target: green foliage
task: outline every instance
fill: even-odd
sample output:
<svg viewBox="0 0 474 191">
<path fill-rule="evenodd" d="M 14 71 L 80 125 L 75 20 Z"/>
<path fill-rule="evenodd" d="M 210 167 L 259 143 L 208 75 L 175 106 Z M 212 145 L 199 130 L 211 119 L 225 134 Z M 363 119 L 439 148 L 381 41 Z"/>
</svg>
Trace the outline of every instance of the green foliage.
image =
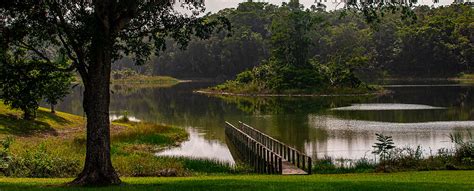
<svg viewBox="0 0 474 191">
<path fill-rule="evenodd" d="M 112 79 L 118 80 L 116 79 L 124 79 L 132 77 L 137 75 L 139 74 L 135 71 L 129 68 L 125 68 L 127 69 L 117 70 L 112 71 L 112 75 L 111 73 Z"/>
<path fill-rule="evenodd" d="M 11 143 L 12 145 L 13 139 L 12 137 L 7 137 L 6 139 L 2 140 L 0 140 L 1 145 L 0 152 L 0 173 L 5 174 L 6 170 L 10 168 L 10 164 L 12 159 L 12 157 L 9 150 Z"/>
<path fill-rule="evenodd" d="M 231 165 L 229 162 L 221 161 L 213 159 L 197 158 L 181 157 L 173 157 L 176 159 L 182 162 L 185 168 L 190 171 L 193 172 L 200 174 L 210 174 L 223 173 L 230 174 L 243 173 L 247 173 L 251 172 L 251 168 L 239 165 Z"/>
<path fill-rule="evenodd" d="M 466 165 L 474 165 L 474 137 L 470 131 L 468 131 L 465 134 L 461 132 L 452 133 L 450 134 L 450 138 L 453 143 L 455 143 L 455 159 L 459 162 L 463 163 Z"/>
<path fill-rule="evenodd" d="M 273 14 L 269 29 L 270 36 L 269 40 L 271 56 L 268 60 L 250 70 L 238 74 L 235 82 L 230 81 L 215 89 L 236 93 L 235 91 L 251 93 L 288 93 L 292 92 L 303 93 L 319 93 L 324 92 L 328 93 L 330 88 L 349 88 L 358 89 L 363 83 L 355 74 L 355 68 L 363 66 L 371 60 L 367 57 L 362 56 L 366 51 L 360 45 L 356 47 L 349 47 L 347 52 L 337 52 L 342 55 L 326 56 L 321 59 L 321 55 L 315 55 L 313 51 L 317 53 L 325 51 L 314 49 L 320 46 L 314 42 L 325 40 L 322 36 L 327 28 L 323 14 L 303 9 L 296 1 L 277 8 Z M 345 36 L 346 31 L 342 31 L 335 35 L 329 34 L 325 43 L 334 43 L 339 42 L 353 45 L 347 42 L 353 39 L 346 39 L 340 40 L 335 37 Z M 329 37 L 334 37 L 334 39 L 329 39 Z"/>
<path fill-rule="evenodd" d="M 46 86 L 47 74 L 48 72 L 46 68 L 40 66 L 45 63 L 35 61 L 21 61 L 17 62 L 13 62 L 9 64 L 3 64 L 0 70 L 0 85 L 1 93 L 0 97 L 4 103 L 15 109 L 21 109 L 24 113 L 24 118 L 30 120 L 36 118 L 36 111 L 39 106 L 39 101 L 43 98 Z"/>
<path fill-rule="evenodd" d="M 412 7 L 412 13 L 416 14 L 417 20 L 400 20 L 401 13 L 384 12 L 384 17 L 377 17 L 379 23 L 367 23 L 363 16 L 366 12 L 345 12 L 346 16 L 341 18 L 341 10 L 328 12 L 315 10 L 303 10 L 296 8 L 283 7 L 264 3 L 247 2 L 240 4 L 237 9 L 227 9 L 213 15 L 228 17 L 234 28 L 231 38 L 219 33 L 206 40 L 192 39 L 188 50 L 181 50 L 169 42 L 169 48 L 164 53 L 150 61 L 150 67 L 154 74 L 191 78 L 195 77 L 208 78 L 231 79 L 239 73 L 272 61 L 270 57 L 276 57 L 283 62 L 277 64 L 295 63 L 297 58 L 302 61 L 307 58 L 316 64 L 315 69 L 330 68 L 333 72 L 327 71 L 323 72 L 334 81 L 341 74 L 353 79 L 352 74 L 363 82 L 382 77 L 454 77 L 460 72 L 472 73 L 474 54 L 474 23 L 474 10 L 468 5 L 452 5 L 434 8 L 426 6 Z M 302 51 L 289 52 L 297 49 Z"/>
<path fill-rule="evenodd" d="M 316 159 L 314 162 L 313 168 L 313 172 L 323 174 L 329 174 L 352 173 L 359 173 L 374 172 L 376 168 L 376 164 L 365 157 L 354 161 L 355 160 L 338 159 L 334 160 L 334 159 L 328 156 L 323 157 L 325 158 L 320 159 Z M 339 164 L 334 163 L 339 161 Z"/>
<path fill-rule="evenodd" d="M 32 119 L 36 118 L 36 113 L 39 106 L 39 102 L 44 99 L 49 103 L 54 105 L 69 93 L 72 77 L 70 73 L 57 70 L 54 68 L 64 66 L 65 60 L 54 63 L 48 63 L 43 61 L 33 60 L 25 60 L 26 54 L 18 51 L 15 56 L 10 56 L 6 58 L 6 62 L 2 62 L 0 70 L 0 97 L 4 103 L 15 109 L 21 109 L 24 113 L 24 119 L 32 120 Z"/>
<path fill-rule="evenodd" d="M 44 79 L 46 84 L 45 85 L 45 89 L 43 97 L 44 97 L 45 101 L 51 105 L 51 112 L 54 113 L 54 106 L 67 95 L 71 92 L 71 85 L 74 79 L 72 72 L 56 71 L 50 71 L 46 74 L 48 74 L 48 79 Z M 67 64 L 67 59 L 65 56 L 61 56 L 56 63 L 57 63 L 58 67 L 66 67 L 68 63 Z"/>
<path fill-rule="evenodd" d="M 408 146 L 400 148 L 393 146 L 393 141 L 391 136 L 385 136 L 381 134 L 376 134 L 378 142 L 377 141 L 373 147 L 376 149 L 371 153 L 379 155 L 379 161 L 375 162 L 366 158 L 366 157 L 356 160 L 346 159 L 342 158 L 338 159 L 334 159 L 326 156 L 321 159 L 315 159 L 313 165 L 313 171 L 316 173 L 343 173 L 366 172 L 388 172 L 411 171 L 444 170 L 474 169 L 474 163 L 472 155 L 472 145 L 466 144 L 470 141 L 464 141 L 465 135 L 457 133 L 450 136 L 457 146 L 453 149 L 443 148 L 433 155 L 424 156 L 422 146 L 418 146 L 414 148 Z M 468 139 L 473 138 L 468 135 Z"/>
<path fill-rule="evenodd" d="M 249 83 L 253 81 L 254 79 L 253 73 L 250 71 L 245 71 L 237 75 L 236 80 L 239 83 Z"/>
<path fill-rule="evenodd" d="M 80 172 L 80 160 L 74 159 L 64 158 L 60 156 L 50 153 L 47 148 L 45 144 L 40 144 L 36 147 L 30 148 L 32 150 L 27 150 L 23 153 L 19 155 L 15 155 L 10 163 L 9 167 L 5 173 L 7 176 L 20 177 L 33 177 L 37 178 L 46 177 L 69 177 L 74 175 Z"/>
<path fill-rule="evenodd" d="M 381 161 L 383 161 L 388 160 L 390 156 L 391 150 L 395 148 L 393 140 L 391 136 L 385 136 L 382 134 L 380 134 L 376 133 L 377 139 L 378 143 L 377 141 L 372 147 L 374 148 L 374 151 L 371 153 L 379 155 Z"/>
</svg>

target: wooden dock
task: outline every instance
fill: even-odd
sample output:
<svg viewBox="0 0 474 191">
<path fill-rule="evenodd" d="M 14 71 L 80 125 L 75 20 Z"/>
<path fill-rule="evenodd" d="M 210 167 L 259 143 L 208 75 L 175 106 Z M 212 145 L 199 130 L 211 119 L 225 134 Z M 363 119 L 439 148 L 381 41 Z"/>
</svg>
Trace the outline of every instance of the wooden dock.
<svg viewBox="0 0 474 191">
<path fill-rule="evenodd" d="M 281 174 L 294 175 L 311 174 L 312 161 L 310 157 L 283 143 L 269 136 L 246 124 L 241 122 L 236 127 L 227 121 L 225 127 L 225 132 L 230 142 L 231 142 L 245 162 L 253 167 L 255 172 L 267 174 Z"/>
</svg>

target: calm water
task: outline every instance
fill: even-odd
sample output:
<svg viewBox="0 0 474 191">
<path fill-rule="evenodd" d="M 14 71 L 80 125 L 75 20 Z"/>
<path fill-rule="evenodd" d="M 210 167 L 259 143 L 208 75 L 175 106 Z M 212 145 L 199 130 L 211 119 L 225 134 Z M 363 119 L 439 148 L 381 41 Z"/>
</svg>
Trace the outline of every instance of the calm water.
<svg viewBox="0 0 474 191">
<path fill-rule="evenodd" d="M 111 108 L 113 118 L 122 115 L 125 111 L 135 119 L 184 127 L 190 134 L 190 139 L 177 148 L 164 151 L 156 155 L 176 155 L 211 158 L 233 162 L 233 158 L 226 145 L 223 125 L 225 120 L 234 123 L 241 121 L 247 123 L 284 142 L 315 157 L 331 156 L 356 159 L 364 156 L 371 157 L 372 146 L 375 141 L 375 132 L 393 136 L 396 145 L 415 147 L 421 145 L 426 153 L 435 153 L 439 148 L 452 147 L 448 135 L 456 131 L 474 131 L 474 102 L 472 94 L 474 86 L 439 83 L 435 86 L 424 83 L 399 83 L 386 86 L 392 93 L 381 96 L 351 97 L 280 98 L 235 98 L 223 99 L 192 93 L 193 90 L 214 85 L 210 83 L 195 83 L 184 83 L 168 88 L 126 89 L 117 87 L 112 95 Z M 83 115 L 81 101 L 82 89 L 78 88 L 58 106 L 58 110 Z"/>
</svg>

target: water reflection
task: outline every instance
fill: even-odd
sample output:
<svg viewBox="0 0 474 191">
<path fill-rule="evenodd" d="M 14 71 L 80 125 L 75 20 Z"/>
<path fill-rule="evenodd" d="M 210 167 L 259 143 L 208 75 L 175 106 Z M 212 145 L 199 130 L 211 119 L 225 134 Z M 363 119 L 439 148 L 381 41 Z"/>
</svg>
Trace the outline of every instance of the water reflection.
<svg viewBox="0 0 474 191">
<path fill-rule="evenodd" d="M 381 96 L 348 97 L 258 98 L 221 98 L 191 93 L 194 90 L 214 85 L 214 83 L 183 83 L 172 87 L 162 88 L 129 89 L 117 88 L 112 95 L 110 108 L 113 114 L 118 116 L 126 112 L 140 120 L 185 127 L 191 134 L 191 139 L 180 147 L 165 152 L 187 156 L 200 156 L 233 161 L 227 148 L 223 125 L 225 120 L 233 123 L 243 121 L 288 144 L 311 155 L 320 157 L 324 155 L 349 158 L 358 158 L 366 154 L 370 155 L 376 132 L 381 132 L 387 135 L 392 135 L 397 145 L 409 145 L 415 147 L 420 145 L 427 150 L 431 149 L 435 152 L 439 148 L 452 146 L 448 137 L 449 133 L 466 129 L 473 130 L 474 112 L 474 101 L 471 95 L 474 86 L 459 85 L 439 86 L 400 86 L 387 88 L 393 93 Z M 82 90 L 78 88 L 58 106 L 58 110 L 69 112 L 82 115 Z M 392 108 L 389 110 L 332 110 L 333 108 L 350 107 L 355 104 L 362 107 L 369 103 L 382 105 L 369 105 L 379 107 Z M 423 108 L 407 110 L 407 107 Z M 442 109 L 426 109 L 431 108 L 444 108 Z"/>
<path fill-rule="evenodd" d="M 371 103 L 369 104 L 353 104 L 350 106 L 334 108 L 330 109 L 333 110 L 338 110 L 359 111 L 374 111 L 393 110 L 419 110 L 440 109 L 446 109 L 443 107 L 436 107 L 427 105 L 415 104 L 407 104 L 387 103 Z"/>
<path fill-rule="evenodd" d="M 327 155 L 334 157 L 341 157 L 355 159 L 366 157 L 370 157 L 371 153 L 371 146 L 375 139 L 375 133 L 380 133 L 392 136 L 397 146 L 406 146 L 415 147 L 419 145 L 423 148 L 424 154 L 435 154 L 439 148 L 451 147 L 454 145 L 450 142 L 449 133 L 456 131 L 466 131 L 474 128 L 474 121 L 448 121 L 430 122 L 408 123 L 377 122 L 373 121 L 352 120 L 340 119 L 333 116 L 323 116 L 311 115 L 308 117 L 312 127 L 321 131 L 325 131 L 327 135 L 327 140 L 317 140 L 313 142 L 307 142 L 305 145 L 305 151 L 319 157 Z"/>
<path fill-rule="evenodd" d="M 198 133 L 197 129 L 191 128 L 187 128 L 187 132 L 189 133 L 189 139 L 181 144 L 178 148 L 172 148 L 155 154 L 158 156 L 180 156 L 200 158 L 204 158 L 231 162 L 229 163 L 234 164 L 233 158 L 227 146 L 218 141 L 214 140 L 208 140 L 203 137 L 204 133 Z"/>
</svg>

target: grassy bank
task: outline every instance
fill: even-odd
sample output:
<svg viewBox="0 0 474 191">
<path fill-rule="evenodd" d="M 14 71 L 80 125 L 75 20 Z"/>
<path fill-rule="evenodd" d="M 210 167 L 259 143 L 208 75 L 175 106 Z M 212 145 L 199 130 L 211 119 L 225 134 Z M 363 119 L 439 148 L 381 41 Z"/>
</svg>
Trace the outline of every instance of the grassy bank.
<svg viewBox="0 0 474 191">
<path fill-rule="evenodd" d="M 20 118 L 22 113 L 17 110 L 12 110 L 0 103 L 0 138 L 4 140 L 8 139 L 8 146 L 3 148 L 10 159 L 6 161 L 1 161 L 0 175 L 15 177 L 73 177 L 79 173 L 84 162 L 85 154 L 85 118 L 61 112 L 52 115 L 46 108 L 39 108 L 38 117 L 35 121 L 26 121 Z M 160 150 L 177 145 L 188 138 L 187 132 L 181 128 L 141 122 L 116 121 L 111 124 L 111 152 L 113 165 L 121 176 L 184 176 L 193 174 L 220 173 L 231 173 L 235 170 L 227 164 L 210 160 L 196 159 L 188 159 L 172 157 L 157 157 L 153 154 Z M 209 169 L 202 168 L 209 165 Z M 5 163 L 7 167 L 3 167 Z"/>
<path fill-rule="evenodd" d="M 175 85 L 180 82 L 178 79 L 172 77 L 166 76 L 158 76 L 146 75 L 138 73 L 136 71 L 129 69 L 125 69 L 121 70 L 116 70 L 112 72 L 112 83 L 115 85 L 129 86 L 138 87 L 136 86 L 143 87 L 169 87 Z"/>
<path fill-rule="evenodd" d="M 119 79 L 114 79 L 111 81 L 115 84 L 175 84 L 179 83 L 179 80 L 175 78 L 167 76 L 154 76 L 142 75 L 139 74 Z"/>
<path fill-rule="evenodd" d="M 105 187 L 69 188 L 59 187 L 64 183 L 71 179 L 22 179 L 0 178 L 0 190 L 56 190 L 60 189 L 67 190 L 160 190 L 164 191 L 179 190 L 224 190 L 228 191 L 241 190 L 257 190 L 261 191 L 270 190 L 458 190 L 466 190 L 470 191 L 474 189 L 474 171 L 434 171 L 430 172 L 411 172 L 384 174 L 377 174 L 373 173 L 361 174 L 325 175 L 293 176 L 277 176 L 255 175 L 227 176 L 207 176 L 176 178 L 123 178 L 124 184 L 119 186 Z"/>
<path fill-rule="evenodd" d="M 275 90 L 267 88 L 263 85 L 255 82 L 243 83 L 236 80 L 231 80 L 222 84 L 212 87 L 196 91 L 198 93 L 214 95 L 234 96 L 255 97 L 286 97 L 290 96 L 295 97 L 306 97 L 329 96 L 349 96 L 372 95 L 380 94 L 384 93 L 384 89 L 379 86 L 373 85 L 367 85 L 363 84 L 359 86 L 354 88 L 344 87 L 332 87 L 300 89 L 293 89 Z"/>
<path fill-rule="evenodd" d="M 457 76 L 458 77 L 451 79 L 457 81 L 458 81 L 462 83 L 474 83 L 474 74 L 469 74 L 461 73 L 461 74 Z"/>
</svg>

